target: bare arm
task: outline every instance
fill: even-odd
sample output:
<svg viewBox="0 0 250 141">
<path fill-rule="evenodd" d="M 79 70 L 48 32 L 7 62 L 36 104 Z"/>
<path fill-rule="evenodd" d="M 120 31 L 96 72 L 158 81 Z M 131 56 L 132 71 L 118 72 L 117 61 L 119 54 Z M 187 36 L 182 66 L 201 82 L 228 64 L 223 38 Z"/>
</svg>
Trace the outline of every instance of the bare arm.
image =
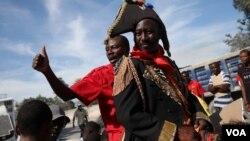
<svg viewBox="0 0 250 141">
<path fill-rule="evenodd" d="M 85 119 L 87 123 L 88 121 L 88 115 L 85 115 Z"/>
<path fill-rule="evenodd" d="M 246 93 L 244 83 L 241 77 L 240 78 L 241 87 L 242 93 L 243 103 L 244 105 L 248 103 L 246 97 Z"/>
<path fill-rule="evenodd" d="M 216 85 L 217 89 L 218 87 L 218 92 L 225 93 L 230 92 L 230 84 L 223 84 L 219 85 Z"/>
<path fill-rule="evenodd" d="M 86 114 L 85 116 L 87 123 L 89 119 L 88 118 L 88 112 L 86 110 Z"/>
<path fill-rule="evenodd" d="M 198 83 L 198 87 L 197 88 L 200 96 L 204 101 L 204 95 L 205 91 L 201 85 L 202 84 Z"/>
<path fill-rule="evenodd" d="M 49 60 L 46 52 L 45 45 L 42 49 L 40 54 L 36 55 L 34 59 L 33 60 L 32 67 L 36 70 L 42 73 L 43 73 L 50 85 L 53 90 L 56 94 L 57 95 L 65 101 L 72 99 L 76 97 L 76 94 L 69 88 L 62 83 L 56 76 L 52 70 L 49 64 Z"/>
<path fill-rule="evenodd" d="M 214 94 L 218 91 L 218 88 L 214 86 L 211 84 L 209 84 L 208 87 L 208 91 Z"/>
</svg>

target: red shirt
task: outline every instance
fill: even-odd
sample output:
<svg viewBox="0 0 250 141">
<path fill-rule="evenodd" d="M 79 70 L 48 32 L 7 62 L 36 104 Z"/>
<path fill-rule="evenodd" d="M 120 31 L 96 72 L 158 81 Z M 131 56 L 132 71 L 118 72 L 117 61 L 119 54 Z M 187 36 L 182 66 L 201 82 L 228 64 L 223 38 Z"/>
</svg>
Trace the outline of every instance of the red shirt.
<svg viewBox="0 0 250 141">
<path fill-rule="evenodd" d="M 198 81 L 192 80 L 191 79 L 188 85 L 188 90 L 190 91 L 197 96 L 202 97 L 204 96 L 204 92 L 205 92 L 201 85 Z"/>
<path fill-rule="evenodd" d="M 101 66 L 99 67 L 94 69 L 82 79 L 71 86 L 71 89 L 77 94 L 77 98 L 81 101 L 86 105 L 88 105 L 95 100 L 98 99 L 99 105 L 100 110 L 105 127 L 105 129 L 107 132 L 109 139 L 109 141 L 119 141 L 123 131 L 123 127 L 117 122 L 115 109 L 114 106 L 114 102 L 112 94 L 113 90 L 113 86 L 114 78 L 113 68 L 112 63 L 108 65 Z"/>
<path fill-rule="evenodd" d="M 240 77 L 238 73 L 237 72 L 236 78 L 235 78 L 238 85 L 241 86 L 240 81 Z"/>
</svg>

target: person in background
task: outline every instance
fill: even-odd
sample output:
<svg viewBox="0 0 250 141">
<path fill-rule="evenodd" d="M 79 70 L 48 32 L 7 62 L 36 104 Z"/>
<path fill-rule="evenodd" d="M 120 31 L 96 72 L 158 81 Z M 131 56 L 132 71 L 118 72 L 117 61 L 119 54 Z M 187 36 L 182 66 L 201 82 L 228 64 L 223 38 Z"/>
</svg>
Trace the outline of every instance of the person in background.
<svg viewBox="0 0 250 141">
<path fill-rule="evenodd" d="M 235 78 L 237 83 L 237 85 L 241 86 L 240 79 L 240 77 L 238 73 L 237 73 Z M 238 70 L 242 68 L 243 66 L 244 68 L 244 64 L 240 62 L 239 64 L 238 62 L 237 68 L 238 66 Z"/>
<path fill-rule="evenodd" d="M 189 73 L 188 71 L 184 71 L 181 73 L 184 80 L 187 85 L 189 91 L 193 94 L 203 99 L 204 99 L 204 94 L 205 92 L 203 88 L 199 82 L 195 80 L 191 80 L 190 75 L 189 77 Z"/>
<path fill-rule="evenodd" d="M 250 122 L 250 54 L 249 50 L 245 49 L 242 49 L 239 54 L 241 62 L 244 64 L 244 67 L 239 68 L 238 73 L 238 74 L 240 77 L 240 81 L 242 93 L 243 115 L 244 120 Z"/>
<path fill-rule="evenodd" d="M 83 141 L 100 141 L 101 137 L 100 132 L 101 134 L 101 128 L 99 124 L 93 121 L 89 121 L 84 128 L 83 133 L 82 131 L 82 135 Z"/>
<path fill-rule="evenodd" d="M 88 121 L 88 114 L 86 110 L 85 110 L 81 104 L 79 104 L 75 112 L 74 111 L 73 122 L 73 129 L 75 126 L 75 119 L 77 119 L 77 122 L 79 127 L 81 131 L 80 133 L 82 133 L 86 124 Z M 81 136 L 82 138 L 82 134 L 80 134 Z"/>
<path fill-rule="evenodd" d="M 189 72 L 188 71 L 184 71 L 181 73 L 186 85 L 188 89 L 191 94 L 195 95 L 201 105 L 208 116 L 212 115 L 211 114 L 209 111 L 208 105 L 207 104 L 204 100 L 204 92 L 205 92 L 203 88 L 199 82 L 195 80 L 191 80 L 189 74 Z"/>
<path fill-rule="evenodd" d="M 200 126 L 196 128 L 196 127 L 195 128 L 200 135 L 201 137 L 201 141 L 214 141 L 216 140 L 212 140 L 209 138 L 214 138 L 215 134 L 216 136 L 217 134 L 218 133 L 214 132 L 213 127 L 214 126 L 212 126 L 209 124 L 208 124 L 202 120 L 196 121 L 198 123 L 195 123 L 195 127 L 196 126 L 199 125 Z"/>
<path fill-rule="evenodd" d="M 105 132 L 105 126 L 101 115 L 97 118 L 96 123 L 100 125 L 101 129 L 101 134 L 104 130 Z"/>
<path fill-rule="evenodd" d="M 124 140 L 127 141 L 144 141 L 148 140 L 152 141 L 159 140 L 173 140 L 176 138 L 180 140 L 188 140 L 192 141 L 200 139 L 192 124 L 196 120 L 204 120 L 205 117 L 208 118 L 204 113 L 191 105 L 186 98 L 187 91 L 181 91 L 181 88 L 185 89 L 186 88 L 182 81 L 180 81 L 181 75 L 175 63 L 168 57 L 164 56 L 165 50 L 170 56 L 169 47 L 169 43 L 167 37 L 165 26 L 157 14 L 151 7 L 144 4 L 143 1 L 136 1 L 126 0 L 121 6 L 115 20 L 109 29 L 108 34 L 108 38 L 116 35 L 125 33 L 129 31 L 133 32 L 135 44 L 131 53 L 131 57 L 123 57 L 116 63 L 113 94 L 115 107 L 117 112 L 117 120 L 125 127 Z M 163 47 L 159 44 L 160 38 L 163 43 Z M 192 104 L 200 102 L 194 100 Z"/>
<path fill-rule="evenodd" d="M 52 125 L 52 114 L 50 109 L 48 105 L 45 103 L 39 100 L 32 100 L 23 104 L 20 108 L 17 115 L 16 122 L 16 127 L 15 129 L 17 134 L 20 138 L 20 141 L 50 141 L 50 133 Z"/>
<path fill-rule="evenodd" d="M 52 120 L 53 126 L 52 124 L 52 129 L 50 137 L 50 141 L 55 141 L 59 140 L 58 138 L 61 132 L 66 125 L 66 124 L 70 122 L 70 121 L 69 117 L 66 116 L 64 111 L 60 106 L 53 104 L 51 105 L 49 105 L 49 107 L 52 112 L 53 117 Z"/>
<path fill-rule="evenodd" d="M 231 83 L 230 78 L 228 74 L 224 74 L 226 73 L 220 69 L 220 65 L 219 62 L 215 62 L 209 65 L 210 69 L 213 74 L 214 75 L 211 75 L 208 86 L 208 91 L 214 94 L 214 107 L 216 112 L 222 111 L 221 110 L 222 108 L 227 105 L 231 103 L 233 100 L 231 96 L 230 87 Z"/>
<path fill-rule="evenodd" d="M 99 106 L 103 121 L 105 125 L 105 129 L 108 135 L 109 141 L 119 141 L 122 135 L 124 129 L 122 125 L 117 122 L 116 113 L 115 109 L 112 95 L 113 87 L 114 75 L 113 68 L 117 60 L 124 55 L 128 56 L 130 48 L 128 40 L 125 36 L 117 35 L 105 41 L 105 47 L 106 55 L 110 63 L 106 65 L 101 66 L 94 69 L 88 74 L 79 81 L 74 84 L 69 88 L 64 85 L 56 76 L 52 70 L 49 64 L 49 60 L 46 52 L 45 47 L 43 47 L 41 53 L 35 56 L 33 60 L 32 66 L 35 70 L 39 71 L 44 74 L 50 85 L 56 94 L 61 98 L 66 101 L 74 98 L 78 99 L 86 105 L 89 105 L 92 101 L 98 100 Z"/>
<path fill-rule="evenodd" d="M 106 133 L 105 129 L 103 132 L 102 130 L 101 137 L 100 141 L 108 141 L 107 131 Z"/>
</svg>

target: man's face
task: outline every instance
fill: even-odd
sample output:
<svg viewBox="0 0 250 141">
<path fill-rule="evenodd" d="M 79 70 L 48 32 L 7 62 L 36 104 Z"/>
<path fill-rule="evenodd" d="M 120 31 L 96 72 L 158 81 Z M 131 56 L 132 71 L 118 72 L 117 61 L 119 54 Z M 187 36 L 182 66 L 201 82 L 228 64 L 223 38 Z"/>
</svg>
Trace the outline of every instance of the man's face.
<svg viewBox="0 0 250 141">
<path fill-rule="evenodd" d="M 240 59 L 242 63 L 246 65 L 250 63 L 250 57 L 247 52 L 244 52 L 240 53 Z"/>
<path fill-rule="evenodd" d="M 219 74 L 221 70 L 220 71 L 220 67 L 218 63 L 214 63 L 210 65 L 210 70 L 214 73 L 212 74 L 218 75 Z"/>
<path fill-rule="evenodd" d="M 42 140 L 47 141 L 49 140 L 51 136 L 50 136 L 52 131 L 51 131 L 53 124 L 52 126 L 52 121 L 48 121 L 44 122 L 38 134 L 38 139 Z"/>
<path fill-rule="evenodd" d="M 50 137 L 50 141 L 56 141 L 62 130 L 66 125 L 67 124 L 66 120 L 63 119 L 63 118 L 60 118 L 53 120 L 53 124 Z"/>
<path fill-rule="evenodd" d="M 82 106 L 78 106 L 78 110 L 81 110 L 79 111 L 83 110 L 83 107 Z"/>
<path fill-rule="evenodd" d="M 125 47 L 125 46 L 122 41 L 121 37 L 117 36 L 116 37 L 110 38 L 107 43 L 105 48 L 106 54 L 107 57 L 110 63 L 114 65 L 117 61 L 120 58 L 124 55 L 128 56 L 128 50 L 126 53 L 126 48 L 127 48 L 129 47 Z"/>
<path fill-rule="evenodd" d="M 188 84 L 190 80 L 190 78 L 188 72 L 184 72 L 183 71 L 182 76 L 186 84 Z"/>
<path fill-rule="evenodd" d="M 136 46 L 138 46 L 141 50 L 146 52 L 152 54 L 156 52 L 158 48 L 158 44 L 160 37 L 159 24 L 155 21 L 151 19 L 143 19 L 137 24 L 134 33 L 134 39 Z"/>
</svg>

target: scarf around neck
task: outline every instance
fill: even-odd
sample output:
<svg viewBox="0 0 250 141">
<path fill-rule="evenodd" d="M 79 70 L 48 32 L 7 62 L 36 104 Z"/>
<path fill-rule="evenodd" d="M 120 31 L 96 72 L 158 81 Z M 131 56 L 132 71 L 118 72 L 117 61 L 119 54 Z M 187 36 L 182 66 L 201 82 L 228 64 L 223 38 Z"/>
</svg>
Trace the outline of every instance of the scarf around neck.
<svg viewBox="0 0 250 141">
<path fill-rule="evenodd" d="M 169 84 L 173 86 L 177 93 L 179 98 L 180 98 L 182 105 L 184 109 L 187 122 L 188 125 L 189 123 L 190 113 L 188 108 L 189 106 L 187 105 L 189 105 L 187 101 L 182 93 L 179 88 L 178 85 L 176 73 L 178 73 L 175 67 L 169 61 L 164 55 L 164 51 L 162 47 L 159 44 L 159 47 L 157 51 L 153 54 L 150 54 L 144 51 L 141 51 L 138 46 L 133 48 L 131 53 L 130 53 L 132 57 L 139 60 L 143 62 L 147 62 L 148 61 L 153 62 L 153 65 L 158 68 L 163 70 L 164 74 L 169 81 Z"/>
<path fill-rule="evenodd" d="M 154 63 L 155 67 L 162 69 L 164 71 L 165 75 L 171 82 L 173 84 L 176 86 L 177 86 L 177 81 L 175 75 L 176 71 L 174 67 L 171 64 L 166 58 L 164 55 L 164 51 L 162 47 L 159 44 L 159 47 L 157 51 L 153 54 L 150 54 L 144 51 L 140 50 L 140 48 L 135 46 L 130 53 L 132 57 L 137 59 L 141 61 L 150 61 Z"/>
</svg>

